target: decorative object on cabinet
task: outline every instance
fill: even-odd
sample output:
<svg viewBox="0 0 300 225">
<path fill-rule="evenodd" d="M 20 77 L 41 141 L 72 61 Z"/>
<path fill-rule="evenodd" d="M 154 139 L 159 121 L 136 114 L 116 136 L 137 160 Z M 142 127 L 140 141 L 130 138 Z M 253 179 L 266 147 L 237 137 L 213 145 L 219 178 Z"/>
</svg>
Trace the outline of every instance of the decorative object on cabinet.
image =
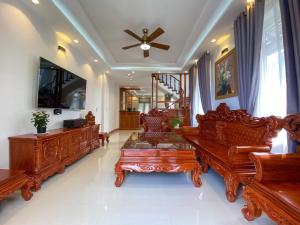
<svg viewBox="0 0 300 225">
<path fill-rule="evenodd" d="M 36 128 L 37 128 L 37 133 L 46 133 L 47 125 L 49 121 L 49 114 L 43 111 L 36 111 L 38 112 L 33 112 L 32 115 L 31 121 Z"/>
<path fill-rule="evenodd" d="M 26 175 L 33 179 L 33 190 L 39 190 L 42 182 L 44 180 L 56 173 L 63 173 L 66 166 L 73 163 L 92 151 L 100 145 L 98 134 L 99 134 L 99 125 L 93 125 L 80 128 L 68 129 L 63 128 L 49 131 L 46 135 L 39 135 L 29 134 L 9 137 L 10 163 L 10 169 L 17 170 L 24 170 Z"/>
<path fill-rule="evenodd" d="M 283 154 L 257 153 L 252 153 L 250 156 L 251 160 L 255 163 L 256 173 L 253 182 L 244 187 L 243 194 L 246 204 L 242 211 L 245 218 L 250 221 L 260 216 L 263 211 L 275 222 L 281 225 L 293 225 L 300 224 L 300 157 L 299 146 L 297 153 Z M 287 130 L 291 139 L 299 143 L 300 139 L 300 115 L 289 115 L 282 120 L 283 124 L 283 128 Z"/>
<path fill-rule="evenodd" d="M 0 170 L 0 200 L 2 200 L 7 197 L 14 192 L 20 189 L 21 189 L 21 194 L 23 198 L 27 201 L 31 199 L 32 195 L 31 191 L 30 193 L 30 189 L 32 186 L 32 181 L 28 176 L 24 174 L 24 171 L 17 170 L 1 169 Z"/>
<path fill-rule="evenodd" d="M 234 49 L 230 51 L 225 55 L 218 60 L 215 64 L 215 99 L 223 99 L 232 97 L 238 95 L 237 88 L 238 90 L 237 79 L 237 71 L 236 54 L 235 49 Z"/>
<path fill-rule="evenodd" d="M 91 111 L 89 111 L 85 117 L 85 118 L 87 122 L 87 124 L 91 125 L 95 125 L 95 117 Z"/>
<path fill-rule="evenodd" d="M 263 118 L 253 118 L 244 110 L 231 110 L 225 103 L 221 103 L 215 111 L 209 111 L 204 115 L 197 115 L 196 117 L 199 124 L 199 128 L 183 127 L 183 134 L 186 139 L 198 149 L 202 164 L 203 171 L 207 172 L 209 166 L 211 167 L 224 178 L 226 186 L 226 194 L 228 201 L 232 202 L 236 201 L 238 188 L 240 183 L 245 184 L 249 183 L 255 174 L 255 168 L 253 163 L 247 155 L 251 152 L 270 152 L 272 145 L 272 138 L 276 136 L 278 132 L 281 128 L 281 124 L 275 116 Z"/>
</svg>

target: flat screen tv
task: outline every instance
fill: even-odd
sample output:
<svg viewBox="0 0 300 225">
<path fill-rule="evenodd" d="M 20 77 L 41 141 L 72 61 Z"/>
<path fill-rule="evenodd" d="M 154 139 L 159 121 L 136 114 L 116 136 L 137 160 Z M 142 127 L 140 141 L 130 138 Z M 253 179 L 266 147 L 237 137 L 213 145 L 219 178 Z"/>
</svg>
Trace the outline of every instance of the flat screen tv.
<svg viewBox="0 0 300 225">
<path fill-rule="evenodd" d="M 40 58 L 40 69 L 38 87 L 38 107 L 43 108 L 60 108 L 65 109 L 78 110 L 85 109 L 86 89 L 86 80 L 66 70 L 47 60 L 43 58 Z"/>
</svg>

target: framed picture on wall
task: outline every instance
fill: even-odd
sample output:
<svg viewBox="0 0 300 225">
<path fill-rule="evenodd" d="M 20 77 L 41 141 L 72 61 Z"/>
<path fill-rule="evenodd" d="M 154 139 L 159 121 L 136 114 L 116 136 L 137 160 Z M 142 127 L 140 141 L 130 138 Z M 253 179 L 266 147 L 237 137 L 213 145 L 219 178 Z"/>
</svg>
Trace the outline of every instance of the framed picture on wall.
<svg viewBox="0 0 300 225">
<path fill-rule="evenodd" d="M 236 53 L 235 49 L 230 50 L 227 54 L 223 56 L 218 60 L 216 61 L 215 66 L 215 99 L 223 99 L 233 97 L 238 95 L 237 72 Z"/>
</svg>

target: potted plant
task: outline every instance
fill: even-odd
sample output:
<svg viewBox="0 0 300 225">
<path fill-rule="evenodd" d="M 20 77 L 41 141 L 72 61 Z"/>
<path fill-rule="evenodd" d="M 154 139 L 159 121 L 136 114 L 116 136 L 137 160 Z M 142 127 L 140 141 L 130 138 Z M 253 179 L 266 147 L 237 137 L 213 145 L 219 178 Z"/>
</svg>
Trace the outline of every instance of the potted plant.
<svg viewBox="0 0 300 225">
<path fill-rule="evenodd" d="M 33 124 L 37 129 L 37 133 L 46 133 L 47 127 L 47 125 L 49 121 L 49 114 L 43 111 L 36 111 L 38 112 L 33 112 L 32 115 L 31 121 Z"/>
<path fill-rule="evenodd" d="M 167 101 L 171 101 L 171 99 L 173 95 L 171 93 L 167 93 L 164 95 L 165 99 L 165 107 L 168 108 L 170 104 L 171 103 Z"/>
<path fill-rule="evenodd" d="M 179 128 L 181 123 L 181 122 L 180 118 L 176 117 L 171 120 L 171 124 L 173 128 Z"/>
</svg>

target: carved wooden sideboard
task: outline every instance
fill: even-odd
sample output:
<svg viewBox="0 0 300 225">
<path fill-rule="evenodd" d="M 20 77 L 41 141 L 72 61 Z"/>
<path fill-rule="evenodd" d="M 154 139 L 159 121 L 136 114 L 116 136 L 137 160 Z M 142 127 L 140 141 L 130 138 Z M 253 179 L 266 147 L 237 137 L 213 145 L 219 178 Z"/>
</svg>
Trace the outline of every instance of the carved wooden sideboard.
<svg viewBox="0 0 300 225">
<path fill-rule="evenodd" d="M 96 148 L 100 146 L 98 134 L 99 132 L 99 125 L 86 126 L 88 127 L 69 129 L 58 129 L 49 131 L 47 134 L 39 135 L 31 134 L 9 137 L 10 161 L 10 169 L 19 170 L 24 170 L 27 175 L 33 179 L 33 190 L 39 191 L 42 181 L 55 174 L 64 172 L 65 167 L 73 163 Z"/>
</svg>

